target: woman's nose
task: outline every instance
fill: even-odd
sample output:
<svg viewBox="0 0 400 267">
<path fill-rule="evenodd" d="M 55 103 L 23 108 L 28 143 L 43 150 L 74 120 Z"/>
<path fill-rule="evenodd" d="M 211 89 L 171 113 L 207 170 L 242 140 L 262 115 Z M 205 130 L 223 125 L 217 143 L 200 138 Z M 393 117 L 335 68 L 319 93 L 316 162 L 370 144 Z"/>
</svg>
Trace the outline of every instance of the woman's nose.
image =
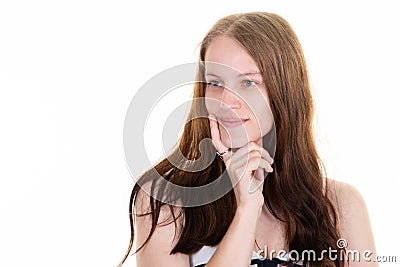
<svg viewBox="0 0 400 267">
<path fill-rule="evenodd" d="M 221 105 L 220 104 L 221 108 L 225 108 L 237 109 L 241 107 L 241 102 L 240 98 L 232 89 L 224 88 L 222 93 L 220 101 Z"/>
</svg>

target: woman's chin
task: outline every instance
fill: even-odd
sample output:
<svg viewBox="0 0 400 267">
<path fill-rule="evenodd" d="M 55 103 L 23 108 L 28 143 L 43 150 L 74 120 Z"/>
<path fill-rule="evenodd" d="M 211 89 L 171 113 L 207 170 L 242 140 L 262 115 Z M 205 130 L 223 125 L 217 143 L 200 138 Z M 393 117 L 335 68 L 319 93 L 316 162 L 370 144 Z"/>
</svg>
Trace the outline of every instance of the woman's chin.
<svg viewBox="0 0 400 267">
<path fill-rule="evenodd" d="M 225 146 L 232 149 L 239 148 L 240 148 L 246 145 L 249 141 L 244 138 L 242 139 L 243 138 L 232 140 L 228 138 L 227 139 L 223 139 L 221 140 L 224 146 Z"/>
</svg>

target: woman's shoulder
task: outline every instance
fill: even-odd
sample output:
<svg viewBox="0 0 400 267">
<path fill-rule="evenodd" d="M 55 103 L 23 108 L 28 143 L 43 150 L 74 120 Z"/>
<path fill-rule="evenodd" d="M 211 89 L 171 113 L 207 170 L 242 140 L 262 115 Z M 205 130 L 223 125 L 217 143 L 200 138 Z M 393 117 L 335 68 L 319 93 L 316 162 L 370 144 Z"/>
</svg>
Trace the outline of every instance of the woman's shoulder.
<svg viewBox="0 0 400 267">
<path fill-rule="evenodd" d="M 358 223 L 367 219 L 368 217 L 368 212 L 366 204 L 364 199 L 359 190 L 353 185 L 345 182 L 334 180 L 335 179 L 326 178 L 326 182 L 327 196 L 332 203 L 337 213 L 339 221 L 341 228 L 345 225 L 352 223 Z"/>
<path fill-rule="evenodd" d="M 184 215 L 182 207 L 169 205 L 164 203 L 164 204 L 160 206 L 159 215 L 157 224 L 161 226 L 165 224 L 174 223 L 172 222 L 177 221 L 183 224 L 184 220 Z M 151 207 L 151 194 L 144 189 L 140 188 L 137 193 L 135 199 L 135 214 L 140 215 L 145 214 L 150 215 L 153 211 Z M 151 216 L 147 216 L 150 223 L 152 221 Z"/>
<path fill-rule="evenodd" d="M 189 256 L 182 253 L 169 254 L 177 243 L 181 234 L 183 221 L 183 217 L 181 213 L 181 208 L 177 207 L 172 207 L 166 204 L 160 207 L 157 223 L 154 225 L 153 216 L 150 215 L 154 212 L 154 207 L 150 204 L 151 198 L 149 193 L 142 189 L 138 190 L 135 200 L 135 234 L 137 248 L 144 247 L 136 254 L 137 266 L 186 266 L 189 261 Z M 152 234 L 150 238 L 149 235 L 153 226 L 154 226 L 154 232 Z"/>
<path fill-rule="evenodd" d="M 363 197 L 356 187 L 348 183 L 338 181 L 331 179 L 327 179 L 327 192 L 337 212 L 338 223 L 340 236 L 340 240 L 344 240 L 346 248 L 353 251 L 370 251 L 373 256 L 376 252 L 373 235 L 367 207 Z M 362 262 L 366 264 L 368 262 Z"/>
<path fill-rule="evenodd" d="M 337 203 L 338 207 L 357 204 L 363 204 L 364 200 L 361 194 L 357 188 L 353 185 L 342 181 L 335 180 L 330 178 L 326 178 L 326 189 L 327 195 L 333 203 Z"/>
</svg>

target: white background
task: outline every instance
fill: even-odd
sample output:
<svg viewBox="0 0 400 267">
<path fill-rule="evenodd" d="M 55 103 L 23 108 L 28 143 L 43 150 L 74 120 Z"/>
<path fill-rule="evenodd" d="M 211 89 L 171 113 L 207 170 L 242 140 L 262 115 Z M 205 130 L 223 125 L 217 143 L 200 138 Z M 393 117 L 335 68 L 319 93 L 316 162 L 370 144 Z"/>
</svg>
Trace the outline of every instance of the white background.
<svg viewBox="0 0 400 267">
<path fill-rule="evenodd" d="M 316 103 L 316 120 L 319 151 L 325 161 L 330 177 L 353 184 L 359 189 L 368 205 L 379 255 L 397 255 L 399 262 L 398 206 L 400 129 L 399 124 L 399 81 L 400 43 L 398 37 L 400 18 L 394 1 L 323 1 L 248 1 L 203 1 L 194 3 L 167 1 L 154 2 L 112 1 L 15 1 L 0 2 L 0 253 L 0 266 L 116 266 L 123 255 L 129 241 L 128 203 L 132 182 L 123 156 L 122 133 L 125 113 L 136 90 L 155 74 L 169 67 L 197 60 L 196 48 L 202 37 L 217 19 L 227 14 L 257 10 L 278 13 L 290 22 L 302 43 L 308 64 Z M 134 266 L 133 256 L 125 265 Z"/>
</svg>

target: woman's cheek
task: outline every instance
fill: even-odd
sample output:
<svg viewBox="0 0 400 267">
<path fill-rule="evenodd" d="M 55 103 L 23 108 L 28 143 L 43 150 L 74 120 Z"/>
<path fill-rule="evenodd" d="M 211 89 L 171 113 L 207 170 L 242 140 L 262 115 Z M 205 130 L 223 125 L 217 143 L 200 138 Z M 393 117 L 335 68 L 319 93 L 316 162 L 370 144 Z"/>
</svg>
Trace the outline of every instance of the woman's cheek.
<svg viewBox="0 0 400 267">
<path fill-rule="evenodd" d="M 209 94 L 205 94 L 205 102 L 206 108 L 209 114 L 210 113 L 214 113 L 214 114 L 218 111 L 220 104 L 218 100 L 213 96 Z"/>
</svg>

